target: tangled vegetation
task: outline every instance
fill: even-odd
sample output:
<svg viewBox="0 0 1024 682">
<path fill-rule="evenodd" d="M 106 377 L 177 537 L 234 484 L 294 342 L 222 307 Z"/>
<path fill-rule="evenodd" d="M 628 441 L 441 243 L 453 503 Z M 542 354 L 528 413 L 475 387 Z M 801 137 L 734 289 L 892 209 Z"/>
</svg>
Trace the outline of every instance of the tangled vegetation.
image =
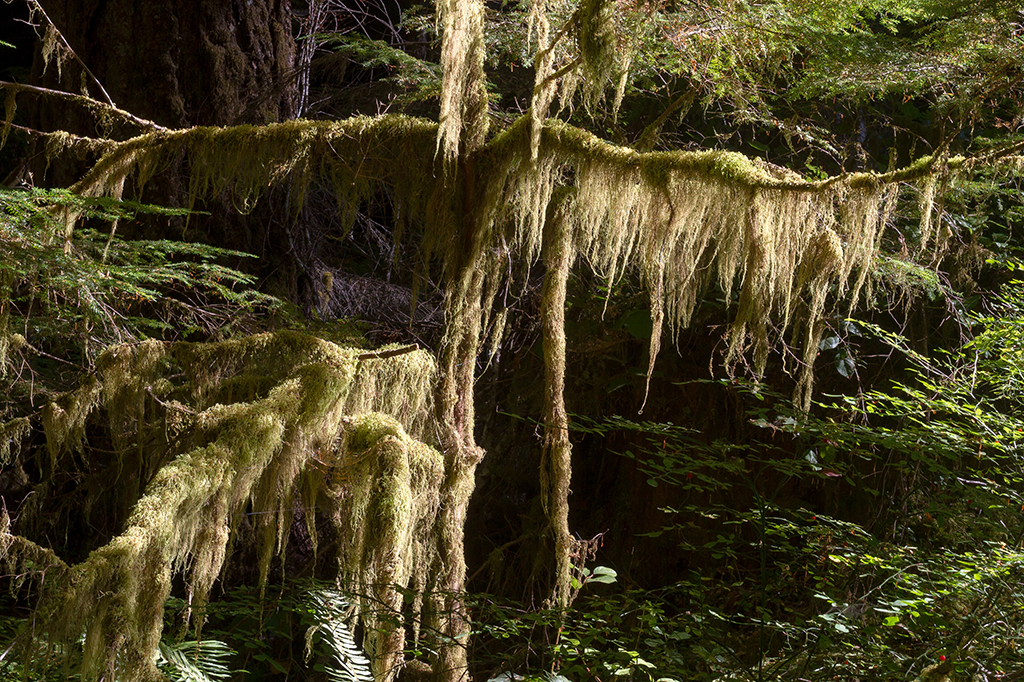
<svg viewBox="0 0 1024 682">
<path fill-rule="evenodd" d="M 184 594 L 185 622 L 201 634 L 211 593 L 240 537 L 253 543 L 258 586 L 267 590 L 274 564 L 286 566 L 290 539 L 300 526 L 313 555 L 333 552 L 334 578 L 354 599 L 374 679 L 391 680 L 417 662 L 438 680 L 461 680 L 467 675 L 466 518 L 484 448 L 477 442 L 476 385 L 482 359 L 500 348 L 508 322 L 507 294 L 541 278 L 538 307 L 543 363 L 539 500 L 554 567 L 546 606 L 554 609 L 553 630 L 559 632 L 582 585 L 596 576 L 580 564 L 592 550 L 569 527 L 573 434 L 566 404 L 569 290 L 572 273 L 586 270 L 609 291 L 628 278 L 644 293 L 650 321 L 642 412 L 664 340 L 678 341 L 710 294 L 726 302 L 723 361 L 730 374 L 749 358 L 752 374 L 762 376 L 780 344 L 794 347 L 782 367 L 794 377 L 795 415 L 812 410 L 816 359 L 828 343 L 829 321 L 850 316 L 864 300 L 891 227 L 914 220 L 913 244 L 900 255 L 937 268 L 951 238 L 943 201 L 981 174 L 1019 174 L 1024 144 L 1016 135 L 995 146 L 953 154 L 946 140 L 927 155 L 893 153 L 888 170 L 802 174 L 734 149 L 650 149 L 669 118 L 658 115 L 631 145 L 602 139 L 574 116 L 574 100 L 594 120 L 605 106 L 613 119 L 650 65 L 652 34 L 682 51 L 691 39 L 667 9 L 592 0 L 573 5 L 537 0 L 522 8 L 533 72 L 528 109 L 503 119 L 489 114 L 487 10 L 482 0 L 437 2 L 441 78 L 436 118 L 403 113 L 172 130 L 81 95 L 62 97 L 89 110 L 109 136 L 81 137 L 62 131 L 31 131 L 52 164 L 76 155 L 89 169 L 65 190 L 3 190 L 0 239 L 9 256 L 0 267 L 0 376 L 18 395 L 0 427 L 0 463 L 27 488 L 29 459 L 37 497 L 56 495 L 99 449 L 115 474 L 112 482 L 91 479 L 76 501 L 114 514 L 121 526 L 78 562 L 38 543 L 52 519 L 34 516 L 32 503 L 0 515 L 0 554 L 20 599 L 33 601 L 34 630 L 15 639 L 26 666 L 43 650 L 63 654 L 81 646 L 80 674 L 86 679 L 163 679 L 157 660 L 171 593 Z M 370 351 L 293 330 L 263 331 L 261 321 L 281 303 L 252 292 L 253 279 L 220 263 L 246 255 L 206 244 L 119 238 L 119 224 L 142 213 L 191 220 L 209 203 L 228 196 L 235 211 L 248 215 L 277 192 L 290 236 L 316 192 L 330 193 L 342 235 L 354 231 L 366 207 L 385 198 L 392 248 L 411 255 L 415 283 L 433 281 L 443 297 L 444 329 L 436 353 L 401 344 Z M 737 125 L 771 122 L 787 140 L 828 150 L 814 132 L 772 119 L 768 81 L 792 76 L 802 48 L 782 39 L 762 56 L 777 69 L 764 75 L 734 37 L 717 36 L 714 48 L 691 45 L 692 65 L 673 67 L 692 81 L 692 92 L 662 106 L 665 115 L 702 98 L 735 103 Z M 917 11 L 863 4 L 855 13 L 803 23 L 784 12 L 777 25 L 797 32 L 823 54 L 816 67 L 836 69 L 834 36 L 859 32 L 862 14 L 923 22 Z M 310 262 L 313 312 L 324 317 L 340 286 L 332 266 Z M 762 640 L 756 678 L 808 669 L 812 654 L 768 654 Z M 184 189 L 179 210 L 138 203 L 172 169 Z M 774 517 L 773 496 L 755 489 L 759 542 L 790 527 Z M 51 371 L 36 395 L 34 360 L 75 355 L 85 373 Z M 6 93 L 5 141 L 11 136 L 20 98 L 54 93 L 0 81 Z M 585 644 L 566 650 L 569 634 L 553 643 L 555 663 L 585 658 Z M 688 466 L 666 457 L 658 474 L 679 483 Z M 965 28 L 980 44 L 993 40 L 988 22 Z M 737 6 L 725 18 L 738 25 L 758 19 Z M 766 635 L 768 610 L 744 617 Z M 875 97 L 878 87 L 859 78 L 862 90 L 842 96 Z M 840 594 L 821 592 L 833 608 L 848 613 Z M 942 85 L 915 80 L 914 96 Z M 633 659 L 610 671 L 632 673 L 641 666 Z M 818 422 L 802 422 L 801 433 L 825 431 Z M 1010 57 L 994 49 L 989 57 L 1002 68 Z M 733 84 L 727 98 L 717 91 L 716 78 Z M 612 106 L 602 100 L 611 84 L 616 90 Z M 967 67 L 940 60 L 951 73 Z M 707 488 L 732 484 L 708 478 Z"/>
</svg>

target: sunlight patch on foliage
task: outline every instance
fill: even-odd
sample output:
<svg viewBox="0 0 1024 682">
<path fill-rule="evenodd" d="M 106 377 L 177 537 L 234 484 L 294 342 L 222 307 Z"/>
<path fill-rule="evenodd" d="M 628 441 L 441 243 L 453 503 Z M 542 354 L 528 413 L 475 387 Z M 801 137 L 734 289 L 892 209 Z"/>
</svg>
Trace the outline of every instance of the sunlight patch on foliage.
<svg viewBox="0 0 1024 682">
<path fill-rule="evenodd" d="M 387 574 L 385 591 L 409 582 L 414 572 L 429 576 L 436 567 L 437 551 L 430 549 L 442 459 L 433 449 L 408 437 L 399 421 L 367 409 L 393 407 L 409 424 L 422 424 L 430 401 L 379 399 L 361 392 L 400 393 L 429 390 L 435 365 L 424 352 L 370 361 L 384 372 L 383 378 L 354 380 L 360 370 L 359 349 L 346 349 L 292 331 L 211 344 L 149 342 L 112 348 L 97 362 L 103 380 L 94 380 L 49 406 L 48 439 L 57 444 L 80 442 L 86 418 L 101 404 L 124 467 L 154 473 L 131 511 L 126 530 L 80 564 L 62 567 L 41 585 L 40 625 L 53 642 L 74 642 L 85 632 L 82 674 L 92 680 L 116 672 L 138 680 L 160 679 L 153 662 L 163 627 L 163 610 L 175 573 L 185 576 L 191 609 L 201 626 L 202 608 L 223 565 L 230 537 L 247 507 L 266 512 L 255 515 L 263 583 L 272 557 L 284 552 L 297 497 L 312 509 L 325 500 L 336 514 L 356 513 L 365 534 L 358 552 L 342 552 L 340 562 L 361 585 Z M 11 535 L 5 526 L 4 560 L 14 561 L 35 547 Z M 389 661 L 402 653 L 402 634 L 373 649 Z M 163 448 L 135 451 L 147 438 L 169 439 Z M 362 513 L 351 504 L 353 494 L 365 500 Z M 314 461 L 340 473 L 328 478 Z M 362 416 L 347 416 L 346 407 L 364 411 Z M 401 610 L 401 594 L 387 602 Z M 388 373 L 391 362 L 406 365 Z M 146 461 L 162 452 L 163 460 Z"/>
</svg>

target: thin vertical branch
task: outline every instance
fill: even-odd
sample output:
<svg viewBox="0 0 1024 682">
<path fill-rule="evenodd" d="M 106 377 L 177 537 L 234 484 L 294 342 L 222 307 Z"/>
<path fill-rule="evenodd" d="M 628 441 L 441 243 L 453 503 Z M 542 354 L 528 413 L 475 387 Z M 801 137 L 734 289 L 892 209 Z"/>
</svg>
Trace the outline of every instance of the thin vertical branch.
<svg viewBox="0 0 1024 682">
<path fill-rule="evenodd" d="M 79 64 L 85 72 L 92 80 L 101 92 L 109 105 L 116 107 L 116 105 L 100 81 L 77 54 L 72 48 L 61 31 L 56 26 L 38 0 L 29 0 L 30 4 L 37 10 L 53 30 L 63 46 Z"/>
</svg>

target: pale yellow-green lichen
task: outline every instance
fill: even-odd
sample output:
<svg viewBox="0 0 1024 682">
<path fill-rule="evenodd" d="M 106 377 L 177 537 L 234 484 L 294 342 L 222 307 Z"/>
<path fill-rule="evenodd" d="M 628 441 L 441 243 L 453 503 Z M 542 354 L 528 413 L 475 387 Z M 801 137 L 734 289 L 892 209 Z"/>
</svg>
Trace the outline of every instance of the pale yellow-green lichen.
<svg viewBox="0 0 1024 682">
<path fill-rule="evenodd" d="M 84 632 L 83 678 L 160 679 L 152 661 L 163 623 L 163 607 L 175 573 L 184 576 L 190 603 L 199 612 L 222 568 L 232 530 L 246 508 L 269 512 L 254 515 L 263 578 L 274 555 L 284 552 L 296 499 L 337 505 L 359 496 L 367 502 L 361 513 L 362 551 L 341 561 L 345 575 L 372 586 L 392 609 L 403 610 L 402 594 L 389 583 L 409 584 L 414 572 L 438 570 L 435 525 L 444 460 L 437 451 L 409 437 L 403 424 L 423 425 L 430 398 L 372 395 L 429 392 L 434 380 L 433 361 L 421 351 L 360 361 L 361 349 L 342 348 L 316 338 L 288 331 L 213 344 L 147 342 L 111 348 L 99 361 L 97 377 L 50 405 L 46 421 L 56 454 L 79 443 L 85 419 L 101 403 L 125 469 L 143 470 L 155 458 L 160 465 L 132 506 L 125 530 L 82 563 L 67 568 L 68 578 L 43 582 L 38 623 L 51 643 L 74 641 Z M 379 614 L 366 612 L 366 622 L 375 626 L 368 640 L 389 671 L 401 660 L 405 635 L 383 631 Z M 10 534 L 8 521 L 1 540 L 6 561 L 14 561 L 36 546 Z M 395 418 L 375 411 L 348 417 L 346 405 L 395 411 Z M 1 435 L 14 437 L 24 426 L 6 424 Z M 432 581 L 422 576 L 417 584 L 424 590 Z M 325 477 L 323 465 L 338 473 Z M 371 576 L 384 576 L 387 588 Z"/>
<path fill-rule="evenodd" d="M 413 584 L 418 586 L 420 596 L 430 583 L 429 576 L 439 561 L 446 561 L 435 545 L 438 538 L 434 527 L 440 503 L 439 491 L 444 471 L 443 457 L 434 449 L 409 437 L 397 420 L 378 413 L 369 413 L 347 420 L 340 445 L 342 470 L 346 472 L 346 479 L 334 488 L 336 520 L 342 539 L 339 557 L 342 585 L 362 597 L 359 606 L 366 633 L 364 645 L 371 658 L 375 677 L 382 680 L 394 679 L 400 669 L 406 634 L 399 624 L 405 620 L 403 590 Z M 415 608 L 410 618 L 417 622 L 421 615 Z"/>
<path fill-rule="evenodd" d="M 438 5 L 438 15 L 442 29 L 441 62 L 442 74 L 439 125 L 435 147 L 450 168 L 459 155 L 474 151 L 483 145 L 488 129 L 487 88 L 484 64 L 486 50 L 483 30 L 485 9 L 483 0 L 442 0 Z"/>
<path fill-rule="evenodd" d="M 90 377 L 76 390 L 66 394 L 47 404 L 42 411 L 42 422 L 47 438 L 47 450 L 49 454 L 49 471 L 54 471 L 58 465 L 61 455 L 68 451 L 81 451 L 85 438 L 85 423 L 92 411 L 99 403 L 102 385 L 95 377 Z"/>
<path fill-rule="evenodd" d="M 433 361 L 422 355 L 384 360 L 358 360 L 356 354 L 307 337 L 277 334 L 212 345 L 177 344 L 117 350 L 99 364 L 112 389 L 103 399 L 117 437 L 135 444 L 135 467 L 177 455 L 158 475 L 198 476 L 210 515 L 199 525 L 184 523 L 181 537 L 138 531 L 179 559 L 169 570 L 187 569 L 189 584 L 200 603 L 219 569 L 233 514 L 247 501 L 268 513 L 257 516 L 261 573 L 285 547 L 297 496 L 306 505 L 328 493 L 307 465 L 314 454 L 354 480 L 347 493 L 353 500 L 343 564 L 351 580 L 362 583 L 385 576 L 409 579 L 409 566 L 430 567 L 417 584 L 439 588 L 442 602 L 423 605 L 430 626 L 445 638 L 467 632 L 458 591 L 463 581 L 462 526 L 480 452 L 473 439 L 475 361 L 512 260 L 520 261 L 512 275 L 525 273 L 539 258 L 547 264 L 553 287 L 541 302 L 550 328 L 546 412 L 552 418 L 546 438 L 552 463 L 546 503 L 562 568 L 572 539 L 562 520 L 570 476 L 569 449 L 556 430 L 564 430 L 564 332 L 558 288 L 574 262 L 586 262 L 611 282 L 633 269 L 649 291 L 653 325 L 649 366 L 652 370 L 664 324 L 673 332 L 687 325 L 704 292 L 714 284 L 738 299 L 728 339 L 730 360 L 752 345 L 755 368 L 763 369 L 771 342 L 769 320 L 801 323 L 807 378 L 831 289 L 856 300 L 880 233 L 879 202 L 884 185 L 926 178 L 935 171 L 932 159 L 888 175 L 862 174 L 810 182 L 727 151 L 639 153 L 564 124 L 525 117 L 483 147 L 486 97 L 481 87 L 480 1 L 443 3 L 446 71 L 466 76 L 445 81 L 441 124 L 395 116 L 332 122 L 295 121 L 269 126 L 156 132 L 114 145 L 74 190 L 86 195 L 119 195 L 132 179 L 139 188 L 179 153 L 189 156 L 192 202 L 230 190 L 244 212 L 274 183 L 289 183 L 296 211 L 313 181 L 332 186 L 347 226 L 361 202 L 386 189 L 402 218 L 394 237 L 418 243 L 423 259 L 440 261 L 447 327 L 435 383 Z M 408 433 L 437 446 L 421 476 L 438 481 L 436 497 L 419 497 L 412 451 L 425 446 L 410 440 Z M 260 453 L 251 479 L 215 467 L 210 457 L 217 447 L 228 448 L 218 457 L 230 459 L 251 448 Z M 371 641 L 380 657 L 393 662 L 400 643 L 393 633 Z M 55 434 L 70 433 L 82 419 L 64 409 L 52 419 Z M 459 669 L 459 652 L 443 646 L 438 654 L 438 669 Z M 110 625 L 136 622 L 112 601 Z M 145 436 L 163 450 L 143 448 L 145 424 L 157 424 L 165 433 Z M 161 564 L 140 548 L 136 557 L 161 577 Z M 377 543 L 367 541 L 354 517 L 376 528 Z M 272 421 L 282 435 L 253 446 Z M 354 451 L 392 468 L 382 471 L 352 456 Z M 138 625 L 136 644 L 148 647 L 152 633 Z M 436 172 L 434 154 L 441 149 L 445 172 Z M 390 411 L 401 423 L 387 423 L 380 411 Z M 379 594 L 385 604 L 395 604 L 393 591 Z M 372 512 L 371 490 L 378 493 L 379 510 Z M 559 249 L 549 248 L 557 226 Z M 144 512 L 132 518 L 148 529 Z M 173 497 L 175 487 L 153 488 Z M 607 4 L 593 2 L 594 17 Z M 800 381 L 806 400 L 811 382 Z M 317 415 L 312 424 L 297 415 Z"/>
<path fill-rule="evenodd" d="M 12 454 L 17 454 L 20 450 L 22 440 L 31 432 L 31 420 L 26 417 L 21 417 L 9 421 L 0 425 L 0 469 L 8 465 L 12 460 Z"/>
<path fill-rule="evenodd" d="M 433 397 L 437 371 L 436 362 L 431 354 L 422 349 L 388 358 L 387 363 L 375 358 L 360 359 L 353 381 L 353 386 L 345 405 L 345 413 L 354 416 L 369 412 L 377 412 L 395 416 L 414 437 L 429 442 L 435 438 L 430 427 L 433 416 Z M 398 346 L 386 346 L 379 350 L 386 351 Z M 401 386 L 404 390 L 394 390 L 394 386 Z"/>
<path fill-rule="evenodd" d="M 856 271 L 851 299 L 858 296 L 880 233 L 879 204 L 881 182 L 811 181 L 732 152 L 719 151 L 642 153 L 609 144 L 585 132 L 558 122 L 546 124 L 538 158 L 530 163 L 510 131 L 495 143 L 505 156 L 519 154 L 520 163 L 503 163 L 503 191 L 495 194 L 494 218 L 511 207 L 516 216 L 506 220 L 515 230 L 507 235 L 513 250 L 529 258 L 537 255 L 554 187 L 571 177 L 572 200 L 563 213 L 572 233 L 571 248 L 613 283 L 629 269 L 638 271 L 650 294 L 654 331 L 651 342 L 651 369 L 659 348 L 662 323 L 674 332 L 687 325 L 706 288 L 714 283 L 726 292 L 736 292 L 738 301 L 730 332 L 727 359 L 732 360 L 752 344 L 755 370 L 761 371 L 767 360 L 772 320 L 781 319 L 785 326 L 793 314 L 808 313 L 817 318 L 824 313 L 824 292 L 837 286 L 841 295 Z M 814 241 L 827 234 L 838 235 L 842 248 L 831 251 L 841 259 L 815 259 Z M 810 268 L 818 275 L 813 278 L 795 276 Z M 804 296 L 808 304 L 796 304 Z"/>
</svg>

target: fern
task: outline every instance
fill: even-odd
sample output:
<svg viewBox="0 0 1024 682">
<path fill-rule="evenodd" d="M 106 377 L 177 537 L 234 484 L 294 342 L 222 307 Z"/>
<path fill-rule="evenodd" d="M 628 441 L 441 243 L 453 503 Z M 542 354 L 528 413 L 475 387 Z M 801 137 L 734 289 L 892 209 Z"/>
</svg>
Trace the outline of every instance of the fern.
<svg viewBox="0 0 1024 682">
<path fill-rule="evenodd" d="M 224 643 L 216 640 L 170 642 L 161 639 L 157 661 L 157 667 L 175 682 L 206 682 L 229 679 L 234 671 L 228 668 L 228 659 L 237 653 Z"/>
<path fill-rule="evenodd" d="M 9 352 L 24 345 L 24 340 L 11 341 L 14 330 L 24 331 L 36 350 L 59 350 L 62 357 L 81 357 L 88 366 L 90 353 L 110 343 L 135 341 L 151 336 L 176 337 L 195 331 L 206 337 L 228 335 L 233 324 L 245 324 L 244 314 L 257 315 L 276 308 L 280 301 L 252 289 L 253 277 L 221 265 L 218 260 L 243 258 L 249 254 L 195 243 L 160 240 L 123 240 L 116 235 L 117 222 L 132 220 L 138 215 L 183 216 L 190 212 L 101 197 L 82 197 L 63 190 L 12 190 L 0 188 L 0 297 L 0 377 L 10 359 Z M 67 234 L 65 217 L 77 214 L 91 225 Z"/>
<path fill-rule="evenodd" d="M 325 588 L 310 591 L 310 601 L 317 623 L 308 629 L 306 635 L 306 654 L 307 660 L 311 657 L 314 638 L 319 632 L 321 640 L 327 644 L 337 666 L 328 666 L 325 671 L 331 682 L 373 682 L 374 678 L 370 667 L 370 663 L 356 642 L 352 630 L 346 622 L 345 613 L 349 607 L 348 599 L 338 591 Z"/>
<path fill-rule="evenodd" d="M 406 105 L 415 102 L 438 98 L 440 92 L 441 70 L 438 64 L 416 58 L 409 53 L 391 46 L 384 41 L 367 39 L 362 37 L 332 33 L 319 33 L 312 37 L 337 54 L 346 56 L 366 69 L 382 68 L 392 75 L 381 78 L 382 82 L 391 83 L 405 91 L 399 97 L 400 104 Z"/>
</svg>

